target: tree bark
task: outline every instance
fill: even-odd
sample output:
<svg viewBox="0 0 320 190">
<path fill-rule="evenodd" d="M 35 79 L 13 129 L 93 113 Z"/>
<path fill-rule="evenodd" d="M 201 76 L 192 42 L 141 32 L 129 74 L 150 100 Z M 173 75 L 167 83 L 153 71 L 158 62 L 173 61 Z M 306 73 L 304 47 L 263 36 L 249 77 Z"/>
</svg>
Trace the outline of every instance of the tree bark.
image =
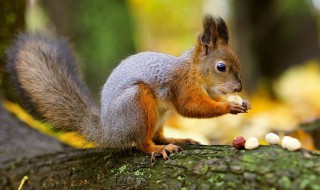
<svg viewBox="0 0 320 190">
<path fill-rule="evenodd" d="M 9 113 L 1 104 L 2 99 L 0 99 L 0 167 L 16 159 L 29 158 L 45 154 L 57 152 L 72 148 L 67 146 L 52 137 L 47 136 L 32 128 L 23 123 Z"/>
<path fill-rule="evenodd" d="M 20 160 L 1 166 L 0 175 L 0 189 L 17 189 L 23 176 L 28 176 L 29 180 L 24 184 L 23 189 L 216 189 L 268 189 L 272 188 L 279 189 L 320 189 L 320 154 L 303 150 L 290 152 L 278 146 L 261 146 L 255 150 L 236 150 L 229 146 L 191 146 L 184 146 L 184 151 L 171 155 L 171 160 L 165 161 L 159 158 L 153 167 L 150 162 L 150 156 L 133 150 L 117 153 L 112 152 L 108 149 L 102 150 L 93 149 L 79 150 L 46 155 L 37 158 Z"/>
</svg>

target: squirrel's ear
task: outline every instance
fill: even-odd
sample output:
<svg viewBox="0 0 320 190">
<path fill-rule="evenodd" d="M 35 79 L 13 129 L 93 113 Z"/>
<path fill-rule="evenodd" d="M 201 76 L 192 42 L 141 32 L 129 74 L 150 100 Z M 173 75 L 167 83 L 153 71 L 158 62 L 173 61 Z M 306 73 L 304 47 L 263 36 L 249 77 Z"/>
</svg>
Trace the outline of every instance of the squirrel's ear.
<svg viewBox="0 0 320 190">
<path fill-rule="evenodd" d="M 226 44 L 228 44 L 229 39 L 229 35 L 227 26 L 224 20 L 220 17 L 216 19 L 216 23 L 218 32 L 219 38 L 220 39 Z"/>
<path fill-rule="evenodd" d="M 206 47 L 213 46 L 215 46 L 218 39 L 218 33 L 216 24 L 215 20 L 212 16 L 208 14 L 209 15 L 205 15 L 203 19 L 203 33 L 201 34 L 200 39 L 199 38 L 201 44 Z"/>
</svg>

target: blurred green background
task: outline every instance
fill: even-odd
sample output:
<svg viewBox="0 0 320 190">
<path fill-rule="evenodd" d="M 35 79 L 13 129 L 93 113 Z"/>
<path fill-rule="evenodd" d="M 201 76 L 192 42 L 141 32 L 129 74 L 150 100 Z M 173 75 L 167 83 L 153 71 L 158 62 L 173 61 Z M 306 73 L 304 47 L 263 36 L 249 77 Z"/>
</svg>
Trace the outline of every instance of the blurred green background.
<svg viewBox="0 0 320 190">
<path fill-rule="evenodd" d="M 237 52 L 242 62 L 246 89 L 250 91 L 255 89 L 259 81 L 266 81 L 267 87 L 271 87 L 268 82 L 278 76 L 287 68 L 293 65 L 302 63 L 310 59 L 319 58 L 319 20 L 319 0 L 275 0 L 261 1 L 247 0 L 243 1 L 227 0 L 200 0 L 196 1 L 188 0 L 156 0 L 152 1 L 134 0 L 93 0 L 83 0 L 79 1 L 73 0 L 37 0 L 29 0 L 26 18 L 28 30 L 46 29 L 57 33 L 67 38 L 73 43 L 82 64 L 81 70 L 86 81 L 96 98 L 98 98 L 99 91 L 112 69 L 123 59 L 136 52 L 145 51 L 157 51 L 175 55 L 179 55 L 194 45 L 197 36 L 201 31 L 201 19 L 204 13 L 210 13 L 224 18 L 228 24 L 231 34 L 231 45 Z"/>
</svg>

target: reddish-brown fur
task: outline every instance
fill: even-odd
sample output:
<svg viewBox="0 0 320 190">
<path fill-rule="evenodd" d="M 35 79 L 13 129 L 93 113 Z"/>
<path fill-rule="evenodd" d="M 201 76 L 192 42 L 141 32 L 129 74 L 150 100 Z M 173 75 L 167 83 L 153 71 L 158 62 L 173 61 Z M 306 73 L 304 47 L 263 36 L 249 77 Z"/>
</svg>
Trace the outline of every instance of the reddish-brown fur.
<svg viewBox="0 0 320 190">
<path fill-rule="evenodd" d="M 143 83 L 138 83 L 138 102 L 140 106 L 143 113 L 144 123 L 142 123 L 143 130 L 145 133 L 141 140 L 141 143 L 137 144 L 137 148 L 142 151 L 147 153 L 151 153 L 153 152 L 157 154 L 162 154 L 164 149 L 170 152 L 174 150 L 178 152 L 178 147 L 173 145 L 156 145 L 153 140 L 153 139 L 158 143 L 162 144 L 177 143 L 190 143 L 194 144 L 195 142 L 190 139 L 179 139 L 165 138 L 163 134 L 163 125 L 159 129 L 155 129 L 158 118 L 157 118 L 155 97 L 152 91 L 147 84 Z"/>
<path fill-rule="evenodd" d="M 154 139 L 154 142 L 160 144 L 167 144 L 171 143 L 176 144 L 197 144 L 199 143 L 191 139 L 184 139 L 172 138 L 168 138 L 164 136 L 163 126 L 160 126 L 160 127 L 156 132 L 153 139 Z"/>
<path fill-rule="evenodd" d="M 152 91 L 148 86 L 147 84 L 143 83 L 139 83 L 138 86 L 138 96 L 137 94 L 138 99 L 138 103 L 142 109 L 144 121 L 143 126 L 144 126 L 145 136 L 144 135 L 145 141 L 153 140 L 152 139 L 154 134 L 156 122 L 157 122 L 156 103 L 154 95 Z"/>
<path fill-rule="evenodd" d="M 186 117 L 197 118 L 209 118 L 219 116 L 230 112 L 229 106 L 230 107 L 228 103 L 222 102 L 218 102 L 210 98 L 205 92 L 200 85 L 201 80 L 193 80 L 196 78 L 200 78 L 200 76 L 195 72 L 190 71 L 176 79 L 174 86 L 179 86 L 179 88 L 173 88 L 173 103 L 178 112 L 182 115 Z"/>
</svg>

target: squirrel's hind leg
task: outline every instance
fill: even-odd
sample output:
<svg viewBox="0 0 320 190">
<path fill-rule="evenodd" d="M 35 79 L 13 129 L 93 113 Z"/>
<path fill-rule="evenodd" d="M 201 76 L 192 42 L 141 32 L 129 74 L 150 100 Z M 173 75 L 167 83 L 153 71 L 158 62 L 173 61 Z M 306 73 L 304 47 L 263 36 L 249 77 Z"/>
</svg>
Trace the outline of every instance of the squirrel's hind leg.
<svg viewBox="0 0 320 190">
<path fill-rule="evenodd" d="M 155 156 L 162 156 L 165 160 L 169 159 L 169 154 L 172 153 L 177 152 L 182 150 L 182 148 L 178 146 L 172 144 L 164 145 L 157 145 L 153 142 L 153 138 L 156 131 L 156 126 L 158 118 L 156 107 L 156 102 L 155 97 L 153 92 L 147 84 L 143 83 L 138 84 L 138 90 L 137 97 L 139 105 L 141 109 L 142 114 L 141 129 L 142 134 L 140 138 L 139 136 L 136 141 L 137 145 L 137 149 L 141 150 L 143 152 L 152 154 L 152 163 L 156 162 L 155 161 Z"/>
<path fill-rule="evenodd" d="M 189 138 L 168 138 L 164 136 L 163 131 L 163 124 L 156 132 L 153 139 L 155 143 L 160 144 L 168 144 L 172 143 L 173 144 L 191 144 L 196 145 L 200 144 L 200 143 Z"/>
</svg>

